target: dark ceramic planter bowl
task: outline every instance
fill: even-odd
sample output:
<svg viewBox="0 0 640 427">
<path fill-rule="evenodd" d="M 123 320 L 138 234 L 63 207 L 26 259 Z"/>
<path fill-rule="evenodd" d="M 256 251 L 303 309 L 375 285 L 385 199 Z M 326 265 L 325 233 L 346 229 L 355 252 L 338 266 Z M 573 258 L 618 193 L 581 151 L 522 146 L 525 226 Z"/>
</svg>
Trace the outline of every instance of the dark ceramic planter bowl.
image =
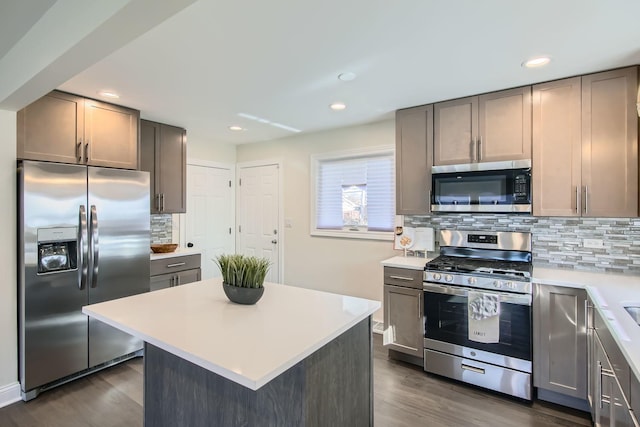
<svg viewBox="0 0 640 427">
<path fill-rule="evenodd" d="M 256 288 L 246 288 L 233 286 L 223 283 L 223 289 L 225 293 L 229 300 L 235 303 L 249 305 L 255 304 L 262 296 L 264 292 L 264 287 Z"/>
</svg>

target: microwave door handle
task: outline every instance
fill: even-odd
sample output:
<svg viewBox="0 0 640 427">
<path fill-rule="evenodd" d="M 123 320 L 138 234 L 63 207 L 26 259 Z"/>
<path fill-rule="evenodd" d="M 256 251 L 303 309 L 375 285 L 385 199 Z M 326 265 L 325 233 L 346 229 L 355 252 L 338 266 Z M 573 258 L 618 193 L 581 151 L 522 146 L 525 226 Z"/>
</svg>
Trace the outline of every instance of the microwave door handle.
<svg viewBox="0 0 640 427">
<path fill-rule="evenodd" d="M 78 242 L 78 249 L 77 249 L 79 264 L 78 272 L 79 288 L 81 290 L 85 289 L 87 281 L 88 265 L 88 247 L 86 246 L 87 240 L 87 226 L 86 209 L 84 205 L 79 205 L 79 219 Z"/>
<path fill-rule="evenodd" d="M 99 258 L 99 245 L 98 222 L 96 206 L 92 204 L 90 212 L 90 243 L 92 267 L 91 283 L 91 287 L 93 288 L 97 287 L 98 272 Z"/>
</svg>

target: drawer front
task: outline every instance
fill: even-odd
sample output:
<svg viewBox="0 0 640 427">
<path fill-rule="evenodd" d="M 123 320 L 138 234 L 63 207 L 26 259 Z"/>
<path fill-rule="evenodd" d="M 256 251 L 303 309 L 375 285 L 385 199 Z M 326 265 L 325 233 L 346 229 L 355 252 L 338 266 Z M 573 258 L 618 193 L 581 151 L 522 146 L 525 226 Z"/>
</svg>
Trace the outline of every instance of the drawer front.
<svg viewBox="0 0 640 427">
<path fill-rule="evenodd" d="M 384 284 L 415 288 L 418 289 L 422 289 L 423 283 L 423 270 L 416 270 L 392 267 L 384 267 Z"/>
<path fill-rule="evenodd" d="M 622 352 L 619 348 L 598 310 L 594 310 L 594 324 L 598 337 L 611 364 L 617 380 L 625 397 L 629 398 L 630 394 L 630 371 L 628 363 Z"/>
<path fill-rule="evenodd" d="M 201 267 L 201 255 L 198 254 L 191 255 L 179 256 L 155 260 L 152 260 L 150 264 L 150 275 L 152 276 L 182 271 L 192 269 L 197 269 Z"/>
<path fill-rule="evenodd" d="M 501 392 L 505 392 L 524 399 L 531 400 L 531 374 L 526 373 L 455 356 L 425 349 L 424 352 L 425 371 L 433 373 L 482 387 Z M 509 386 L 509 390 L 504 390 L 505 384 Z"/>
</svg>

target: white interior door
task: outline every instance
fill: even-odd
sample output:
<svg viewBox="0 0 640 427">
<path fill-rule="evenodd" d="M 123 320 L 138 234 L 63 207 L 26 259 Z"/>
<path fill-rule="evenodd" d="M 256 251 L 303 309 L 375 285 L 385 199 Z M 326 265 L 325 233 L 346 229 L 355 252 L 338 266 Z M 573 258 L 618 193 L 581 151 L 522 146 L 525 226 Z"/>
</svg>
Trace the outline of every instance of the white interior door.
<svg viewBox="0 0 640 427">
<path fill-rule="evenodd" d="M 191 243 L 193 247 L 202 250 L 201 267 L 203 280 L 220 276 L 219 270 L 213 261 L 216 256 L 222 253 L 235 253 L 234 224 L 234 198 L 231 184 L 233 180 L 231 168 L 187 164 L 187 209 L 185 217 L 185 241 L 187 247 Z"/>
<path fill-rule="evenodd" d="M 281 237 L 279 233 L 280 216 L 279 209 L 279 168 L 277 164 L 265 165 L 239 168 L 238 206 L 237 211 L 238 225 L 237 244 L 238 252 L 243 254 L 264 257 L 270 260 L 272 264 L 266 281 L 280 283 L 280 243 Z"/>
</svg>

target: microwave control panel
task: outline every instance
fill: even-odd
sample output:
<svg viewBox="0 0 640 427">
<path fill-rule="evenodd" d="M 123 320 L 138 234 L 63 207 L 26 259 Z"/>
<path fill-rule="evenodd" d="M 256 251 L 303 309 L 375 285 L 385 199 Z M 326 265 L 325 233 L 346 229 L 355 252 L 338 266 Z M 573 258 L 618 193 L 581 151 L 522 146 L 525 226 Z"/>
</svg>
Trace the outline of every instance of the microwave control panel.
<svg viewBox="0 0 640 427">
<path fill-rule="evenodd" d="M 529 196 L 529 186 L 530 176 L 525 174 L 519 174 L 514 177 L 514 181 L 513 196 L 515 201 L 524 200 L 528 200 Z"/>
</svg>

